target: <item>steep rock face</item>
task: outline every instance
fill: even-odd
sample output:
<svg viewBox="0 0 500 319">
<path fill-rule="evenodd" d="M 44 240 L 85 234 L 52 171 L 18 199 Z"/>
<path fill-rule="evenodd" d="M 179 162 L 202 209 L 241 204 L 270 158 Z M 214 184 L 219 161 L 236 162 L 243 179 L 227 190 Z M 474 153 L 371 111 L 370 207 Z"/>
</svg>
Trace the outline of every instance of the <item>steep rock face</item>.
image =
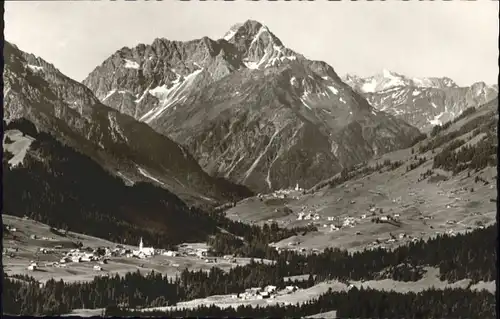
<svg viewBox="0 0 500 319">
<path fill-rule="evenodd" d="M 188 148 L 205 170 L 214 175 L 226 177 L 260 191 L 299 185 L 307 187 L 347 166 L 363 161 L 374 155 L 406 146 L 419 132 L 408 124 L 385 113 L 374 110 L 365 99 L 354 91 L 339 78 L 331 66 L 323 62 L 309 60 L 289 49 L 264 25 L 250 20 L 243 24 L 234 26 L 223 38 L 216 41 L 207 38 L 186 42 L 180 42 L 157 39 L 150 45 L 140 45 L 133 49 L 124 48 L 113 55 L 91 73 L 84 82 L 106 104 L 121 111 L 124 107 L 124 99 L 110 100 L 115 92 L 128 91 L 138 100 L 126 107 L 127 112 Z M 134 61 L 135 69 L 126 68 L 125 59 Z M 155 65 L 151 69 L 149 60 Z"/>
<path fill-rule="evenodd" d="M 196 161 L 185 149 L 166 137 L 156 132 L 145 124 L 101 104 L 91 91 L 83 85 L 66 77 L 53 66 L 41 59 L 21 51 L 6 41 L 4 48 L 5 67 L 4 72 L 4 118 L 7 122 L 19 118 L 26 118 L 35 124 L 40 131 L 49 132 L 65 143 L 86 154 L 109 170 L 120 176 L 129 184 L 142 180 L 154 183 L 171 191 L 192 204 L 215 205 L 219 202 L 236 199 L 249 194 L 248 190 L 221 179 L 213 179 L 201 169 Z"/>
<path fill-rule="evenodd" d="M 482 82 L 475 83 L 469 87 L 460 87 L 448 78 L 409 78 L 396 73 L 385 70 L 379 74 L 366 78 L 348 75 L 344 78 L 345 82 L 363 95 L 375 108 L 392 114 L 400 118 L 424 131 L 430 130 L 433 126 L 442 124 L 453 119 L 466 109 L 470 107 L 477 107 L 495 98 L 498 94 L 498 86 L 489 86 Z"/>
</svg>

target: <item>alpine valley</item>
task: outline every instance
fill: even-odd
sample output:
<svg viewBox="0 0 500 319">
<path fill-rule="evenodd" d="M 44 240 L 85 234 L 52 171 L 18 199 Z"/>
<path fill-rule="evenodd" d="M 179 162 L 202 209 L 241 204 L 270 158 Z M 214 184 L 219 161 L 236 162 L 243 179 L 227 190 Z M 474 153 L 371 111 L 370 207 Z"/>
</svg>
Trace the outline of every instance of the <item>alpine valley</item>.
<svg viewBox="0 0 500 319">
<path fill-rule="evenodd" d="M 54 65 L 5 41 L 3 47 L 3 256 L 3 315 L 39 315 L 200 317 L 437 318 L 494 318 L 495 304 L 497 216 L 498 86 L 480 82 L 463 88 L 448 78 L 412 78 L 386 70 L 367 79 L 352 75 L 341 78 L 329 64 L 310 59 L 288 47 L 266 26 L 252 19 L 232 27 L 220 39 L 203 38 L 184 42 L 158 38 L 151 43 L 121 48 L 102 62 L 80 83 L 63 74 Z"/>
</svg>

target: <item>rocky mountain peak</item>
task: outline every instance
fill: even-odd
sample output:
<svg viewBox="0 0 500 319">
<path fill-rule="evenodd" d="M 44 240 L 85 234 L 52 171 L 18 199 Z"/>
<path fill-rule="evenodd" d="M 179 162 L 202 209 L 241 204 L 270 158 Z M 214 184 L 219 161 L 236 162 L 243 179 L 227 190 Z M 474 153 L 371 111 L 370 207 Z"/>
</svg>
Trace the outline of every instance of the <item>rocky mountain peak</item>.
<svg viewBox="0 0 500 319">
<path fill-rule="evenodd" d="M 229 42 L 234 42 L 239 40 L 243 38 L 249 41 L 251 41 L 262 36 L 269 37 L 274 41 L 281 43 L 281 41 L 270 31 L 268 27 L 257 21 L 253 20 L 247 20 L 246 22 L 233 25 L 225 35 L 223 38 Z"/>
<path fill-rule="evenodd" d="M 404 78 L 404 76 L 395 72 L 389 70 L 385 68 L 378 74 L 379 77 L 390 78 Z"/>
<path fill-rule="evenodd" d="M 288 48 L 262 23 L 250 20 L 233 26 L 223 38 L 216 41 L 206 38 L 183 42 L 158 39 L 148 46 L 135 48 L 109 67 L 100 67 L 92 72 L 84 82 L 106 104 L 147 124 L 185 146 L 209 174 L 230 179 L 257 191 L 293 186 L 300 180 L 306 186 L 311 185 L 324 176 L 336 173 L 342 168 L 365 160 L 374 155 L 406 145 L 418 134 L 418 130 L 382 112 L 376 112 L 366 100 L 341 81 L 331 66 L 324 62 L 310 60 Z M 140 68 L 124 68 L 123 59 L 137 62 Z"/>
<path fill-rule="evenodd" d="M 241 59 L 243 65 L 250 69 L 263 69 L 269 67 L 278 66 L 287 61 L 293 61 L 297 59 L 298 55 L 290 49 L 286 48 L 278 37 L 270 31 L 268 27 L 257 21 L 251 20 L 247 20 L 245 23 L 233 25 L 223 38 L 233 45 L 236 49 L 238 55 Z"/>
</svg>

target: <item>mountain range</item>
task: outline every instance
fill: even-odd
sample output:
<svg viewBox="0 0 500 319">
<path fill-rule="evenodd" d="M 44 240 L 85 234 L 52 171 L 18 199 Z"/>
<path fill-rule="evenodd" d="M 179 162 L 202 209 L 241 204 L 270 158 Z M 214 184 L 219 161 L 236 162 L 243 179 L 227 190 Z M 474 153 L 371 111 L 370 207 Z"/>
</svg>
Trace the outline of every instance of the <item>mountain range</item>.
<svg viewBox="0 0 500 319">
<path fill-rule="evenodd" d="M 433 126 L 442 124 L 453 119 L 462 113 L 465 109 L 482 105 L 498 96 L 498 85 L 488 85 L 483 82 L 479 82 L 463 87 L 459 86 L 451 79 L 447 77 L 411 78 L 385 69 L 376 75 L 364 78 L 348 74 L 342 79 L 355 90 L 364 96 L 372 106 L 379 110 L 387 112 L 400 118 L 423 131 L 429 131 Z"/>
<path fill-rule="evenodd" d="M 213 178 L 203 171 L 194 158 L 182 147 L 165 136 L 157 133 L 147 125 L 102 104 L 87 87 L 67 77 L 52 65 L 40 58 L 22 51 L 5 41 L 4 46 L 4 122 L 8 123 L 13 120 L 23 118 L 32 122 L 40 132 L 49 133 L 63 143 L 90 157 L 111 173 L 122 178 L 126 184 L 131 185 L 138 181 L 146 181 L 167 189 L 176 194 L 189 204 L 205 206 L 214 206 L 225 202 L 239 199 L 252 194 L 248 189 L 219 178 Z M 75 172 L 75 179 L 83 172 Z"/>
<path fill-rule="evenodd" d="M 492 98 L 499 89 L 479 83 L 467 88 L 458 87 L 450 78 L 411 79 L 387 70 L 376 76 L 365 79 L 348 75 L 342 80 L 326 62 L 311 60 L 285 46 L 277 36 L 258 21 L 249 20 L 244 23 L 235 25 L 220 39 L 203 38 L 184 42 L 158 38 L 151 43 L 118 50 L 92 71 L 82 83 L 73 80 L 63 74 L 53 65 L 6 42 L 4 46 L 4 122 L 24 118 L 33 123 L 39 131 L 49 133 L 60 142 L 84 154 L 130 186 L 139 181 L 150 182 L 171 192 L 190 205 L 213 207 L 250 196 L 254 193 L 299 186 L 306 189 L 345 169 L 386 153 L 412 145 L 422 135 L 417 127 L 423 130 L 457 116 L 468 107 Z"/>
<path fill-rule="evenodd" d="M 207 37 L 186 42 L 172 41 L 162 38 L 154 40 L 152 44 L 140 44 L 132 48 L 122 47 L 91 72 L 83 82 L 101 102 L 150 126 L 158 132 L 169 137 L 186 148 L 210 175 L 225 178 L 248 187 L 256 193 L 294 186 L 308 187 L 348 166 L 365 161 L 375 155 L 407 146 L 420 134 L 418 130 L 400 119 L 372 107 L 367 100 L 342 81 L 331 66 L 324 62 L 310 60 L 288 48 L 267 27 L 256 21 L 250 20 L 231 27 L 224 37 L 214 40 Z"/>
</svg>

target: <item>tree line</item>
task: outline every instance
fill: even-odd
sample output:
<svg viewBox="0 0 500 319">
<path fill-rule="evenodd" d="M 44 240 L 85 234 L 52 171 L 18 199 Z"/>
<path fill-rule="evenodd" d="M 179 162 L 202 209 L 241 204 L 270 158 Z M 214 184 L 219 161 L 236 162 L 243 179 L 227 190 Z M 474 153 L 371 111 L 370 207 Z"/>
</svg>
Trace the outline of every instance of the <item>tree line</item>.
<svg viewBox="0 0 500 319">
<path fill-rule="evenodd" d="M 258 318 L 262 317 L 281 318 L 294 318 L 323 313 L 330 311 L 336 311 L 336 317 L 341 318 L 460 318 L 472 319 L 495 318 L 495 311 L 496 307 L 494 294 L 484 291 L 476 292 L 465 289 L 446 289 L 442 290 L 428 289 L 418 293 L 413 292 L 405 293 L 390 292 L 371 289 L 359 289 L 355 287 L 346 292 L 335 292 L 330 289 L 327 293 L 323 294 L 316 299 L 293 305 L 284 305 L 280 304 L 263 307 L 241 306 L 234 308 L 220 308 L 214 305 L 210 306 L 200 306 L 190 309 L 181 309 L 162 311 L 146 311 L 142 312 L 120 308 L 115 306 L 107 307 L 105 314 L 109 316 L 186 317 L 243 317 Z"/>
<path fill-rule="evenodd" d="M 442 168 L 457 174 L 467 169 L 479 171 L 489 166 L 494 166 L 498 163 L 496 158 L 498 147 L 496 136 L 490 135 L 485 135 L 480 141 L 473 145 L 464 145 L 466 141 L 460 140 L 456 140 L 452 142 L 434 157 L 433 168 Z"/>
<path fill-rule="evenodd" d="M 481 132 L 496 132 L 497 121 L 497 117 L 488 114 L 484 115 L 478 116 L 471 120 L 465 123 L 459 128 L 453 131 L 446 134 L 438 134 L 434 135 L 430 141 L 425 144 L 419 145 L 419 151 L 421 154 L 440 147 L 463 135 L 472 131 Z M 440 133 L 442 130 L 439 130 Z"/>
<path fill-rule="evenodd" d="M 306 288 L 328 279 L 336 279 L 343 282 L 390 278 L 401 281 L 414 281 L 422 278 L 424 265 L 438 267 L 440 271 L 440 279 L 452 282 L 463 279 L 470 279 L 474 282 L 496 280 L 496 247 L 492 244 L 496 238 L 496 226 L 490 226 L 470 233 L 453 236 L 442 235 L 427 241 L 422 240 L 390 251 L 380 249 L 357 252 L 352 254 L 338 249 L 328 249 L 323 253 L 305 256 L 292 252 L 282 252 L 274 264 L 251 261 L 249 265 L 235 267 L 226 272 L 214 266 L 209 272 L 184 269 L 178 276 L 171 278 L 153 272 L 149 274 L 129 273 L 124 276 L 96 277 L 92 282 L 78 283 L 67 283 L 51 280 L 41 287 L 34 279 L 7 278 L 4 272 L 3 306 L 7 314 L 59 314 L 68 312 L 72 309 L 85 308 L 98 308 L 114 305 L 122 307 L 152 307 L 172 305 L 180 301 L 206 297 L 212 295 L 239 293 L 248 288 L 275 285 L 280 288 L 292 284 Z M 284 277 L 309 273 L 309 278 L 304 281 L 293 281 L 285 283 Z"/>
</svg>

